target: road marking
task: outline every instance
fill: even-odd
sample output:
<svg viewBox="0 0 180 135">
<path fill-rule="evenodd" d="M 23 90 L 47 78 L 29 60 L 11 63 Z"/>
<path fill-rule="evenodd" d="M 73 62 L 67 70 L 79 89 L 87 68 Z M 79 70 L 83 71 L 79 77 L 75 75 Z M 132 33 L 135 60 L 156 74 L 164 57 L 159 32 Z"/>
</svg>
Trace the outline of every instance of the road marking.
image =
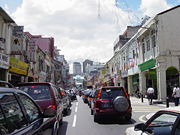
<svg viewBox="0 0 180 135">
<path fill-rule="evenodd" d="M 76 120 L 77 116 L 75 115 L 74 114 L 74 118 L 72 127 L 76 127 Z"/>
<path fill-rule="evenodd" d="M 139 118 L 140 121 L 145 123 L 147 121 L 143 120 L 143 117 L 145 117 L 145 115 L 143 115 L 140 117 Z"/>
<path fill-rule="evenodd" d="M 75 112 L 77 112 L 78 107 L 76 105 Z"/>
<path fill-rule="evenodd" d="M 78 106 L 78 102 L 77 101 L 76 106 Z"/>
</svg>

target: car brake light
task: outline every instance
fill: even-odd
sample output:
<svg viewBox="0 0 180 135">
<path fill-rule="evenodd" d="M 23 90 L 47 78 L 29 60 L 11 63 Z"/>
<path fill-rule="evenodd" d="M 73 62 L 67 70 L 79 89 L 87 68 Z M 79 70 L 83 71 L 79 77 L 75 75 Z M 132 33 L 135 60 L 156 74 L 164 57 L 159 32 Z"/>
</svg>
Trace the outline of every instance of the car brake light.
<svg viewBox="0 0 180 135">
<path fill-rule="evenodd" d="M 57 106 L 53 105 L 49 106 L 48 107 L 48 108 L 57 109 Z"/>
<path fill-rule="evenodd" d="M 97 95 L 97 98 L 100 99 L 101 95 L 101 90 L 100 90 Z"/>
<path fill-rule="evenodd" d="M 36 86 L 31 86 L 31 88 L 36 88 Z"/>
</svg>

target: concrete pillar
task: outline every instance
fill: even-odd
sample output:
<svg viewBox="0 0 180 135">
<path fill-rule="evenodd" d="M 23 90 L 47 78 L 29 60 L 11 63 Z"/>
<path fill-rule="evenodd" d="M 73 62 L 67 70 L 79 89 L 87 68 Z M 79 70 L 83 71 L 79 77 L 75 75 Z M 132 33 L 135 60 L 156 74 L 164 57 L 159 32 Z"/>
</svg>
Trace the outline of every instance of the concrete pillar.
<svg viewBox="0 0 180 135">
<path fill-rule="evenodd" d="M 145 96 L 146 90 L 146 79 L 145 72 L 141 72 L 140 74 L 139 72 L 139 87 L 140 93 L 144 94 Z"/>
<path fill-rule="evenodd" d="M 133 90 L 132 81 L 132 76 L 128 76 L 128 92 L 129 94 L 133 94 Z"/>
<path fill-rule="evenodd" d="M 166 86 L 166 69 L 164 67 L 160 66 L 159 68 L 158 66 L 157 73 L 157 81 L 158 95 L 158 100 L 165 101 L 166 99 L 167 94 L 166 89 L 167 89 Z"/>
</svg>

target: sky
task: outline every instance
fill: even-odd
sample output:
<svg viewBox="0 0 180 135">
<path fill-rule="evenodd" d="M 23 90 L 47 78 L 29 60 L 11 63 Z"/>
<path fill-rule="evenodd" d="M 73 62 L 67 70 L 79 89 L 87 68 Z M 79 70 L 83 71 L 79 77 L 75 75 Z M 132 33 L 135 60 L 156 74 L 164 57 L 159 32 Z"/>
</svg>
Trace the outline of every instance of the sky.
<svg viewBox="0 0 180 135">
<path fill-rule="evenodd" d="M 59 54 L 65 55 L 65 59 L 70 63 L 77 61 L 83 62 L 86 59 L 90 59 L 94 61 L 103 62 L 107 62 L 113 55 L 113 44 L 115 40 L 119 35 L 123 33 L 127 26 L 139 25 L 145 15 L 152 17 L 158 13 L 172 7 L 180 4 L 180 0 L 0 0 L 0 5 L 13 19 L 18 25 L 24 25 L 24 31 L 27 31 L 34 35 L 41 35 L 47 37 L 54 37 L 55 41 L 55 45 L 61 50 Z"/>
</svg>

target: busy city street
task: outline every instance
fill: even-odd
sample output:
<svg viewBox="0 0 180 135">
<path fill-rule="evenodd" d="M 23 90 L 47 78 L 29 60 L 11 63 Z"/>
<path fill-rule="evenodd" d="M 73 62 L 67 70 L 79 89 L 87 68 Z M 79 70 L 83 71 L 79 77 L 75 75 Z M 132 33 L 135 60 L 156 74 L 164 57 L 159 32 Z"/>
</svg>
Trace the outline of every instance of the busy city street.
<svg viewBox="0 0 180 135">
<path fill-rule="evenodd" d="M 122 119 L 114 119 L 106 118 L 102 119 L 99 123 L 97 123 L 93 121 L 93 117 L 90 113 L 90 109 L 87 104 L 83 103 L 82 98 L 78 96 L 77 101 L 74 101 L 71 110 L 68 114 L 68 115 L 64 117 L 63 122 L 64 120 L 62 127 L 60 127 L 60 135 L 82 135 L 86 134 L 91 135 L 102 135 L 100 134 L 107 135 L 124 135 L 126 129 L 135 125 L 136 124 L 144 122 L 147 120 L 146 116 L 150 115 L 155 112 L 162 108 L 165 108 L 165 105 L 151 105 L 153 106 L 148 105 L 148 102 L 146 98 L 142 104 L 140 99 L 132 97 L 133 103 L 132 101 L 133 114 L 132 118 L 130 122 L 128 122 Z"/>
<path fill-rule="evenodd" d="M 0 0 L 0 135 L 180 135 L 180 24 L 180 0 Z"/>
</svg>

